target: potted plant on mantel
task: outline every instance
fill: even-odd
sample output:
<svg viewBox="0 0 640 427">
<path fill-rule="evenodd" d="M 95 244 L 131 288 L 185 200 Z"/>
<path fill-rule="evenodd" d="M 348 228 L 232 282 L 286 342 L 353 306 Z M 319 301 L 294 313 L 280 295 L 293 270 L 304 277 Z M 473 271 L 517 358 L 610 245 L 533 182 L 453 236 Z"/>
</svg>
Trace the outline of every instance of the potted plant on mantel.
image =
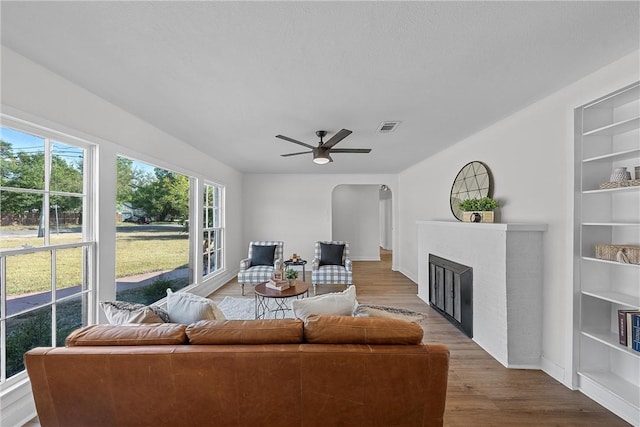
<svg viewBox="0 0 640 427">
<path fill-rule="evenodd" d="M 480 199 L 468 199 L 461 202 L 459 206 L 463 213 L 463 222 L 477 222 L 494 223 L 494 209 L 498 206 L 496 201 L 488 196 Z"/>
<path fill-rule="evenodd" d="M 290 286 L 291 287 L 295 286 L 296 280 L 298 276 L 298 271 L 292 268 L 288 268 L 285 272 L 285 277 L 288 281 Z"/>
</svg>

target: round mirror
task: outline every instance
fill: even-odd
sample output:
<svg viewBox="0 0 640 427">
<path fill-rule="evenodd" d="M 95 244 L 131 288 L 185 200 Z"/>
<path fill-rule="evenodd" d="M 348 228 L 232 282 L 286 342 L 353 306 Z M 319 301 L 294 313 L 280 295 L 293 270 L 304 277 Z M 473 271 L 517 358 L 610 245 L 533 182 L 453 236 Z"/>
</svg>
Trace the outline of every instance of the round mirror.
<svg viewBox="0 0 640 427">
<path fill-rule="evenodd" d="M 474 161 L 465 165 L 458 173 L 453 183 L 450 195 L 450 204 L 452 213 L 458 220 L 462 221 L 463 215 L 459 207 L 460 203 L 465 200 L 487 197 L 491 197 L 492 188 L 491 175 L 486 165 L 478 161 Z"/>
</svg>

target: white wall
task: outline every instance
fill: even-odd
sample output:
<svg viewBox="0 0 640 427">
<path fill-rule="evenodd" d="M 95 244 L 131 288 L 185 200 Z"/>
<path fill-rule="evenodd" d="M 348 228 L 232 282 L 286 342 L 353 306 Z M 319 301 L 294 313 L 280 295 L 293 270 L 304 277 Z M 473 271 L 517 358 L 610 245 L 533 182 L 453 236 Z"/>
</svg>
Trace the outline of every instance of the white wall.
<svg viewBox="0 0 640 427">
<path fill-rule="evenodd" d="M 392 195 L 392 190 L 382 191 L 380 189 L 379 194 L 380 227 L 379 235 L 380 234 L 379 243 L 380 247 L 388 250 L 392 249 L 393 235 L 392 237 L 393 228 Z"/>
<path fill-rule="evenodd" d="M 247 246 L 249 241 L 267 239 L 284 240 L 285 258 L 295 252 L 308 261 L 313 259 L 315 242 L 319 240 L 332 240 L 332 195 L 334 188 L 342 184 L 385 184 L 393 190 L 397 188 L 396 175 L 352 175 L 310 174 L 306 175 L 282 174 L 247 174 L 244 178 L 243 197 L 244 213 L 243 217 L 244 235 L 243 245 Z M 377 227 L 372 233 L 377 240 L 378 233 Z"/>
<path fill-rule="evenodd" d="M 481 131 L 428 159 L 400 173 L 398 179 L 401 192 L 398 196 L 399 229 L 398 261 L 401 271 L 416 282 L 418 258 L 416 234 L 416 220 L 454 220 L 449 208 L 449 194 L 452 182 L 460 168 L 470 161 L 478 160 L 488 164 L 495 182 L 494 197 L 501 201 L 500 222 L 532 222 L 549 224 L 544 237 L 543 342 L 543 369 L 566 385 L 571 385 L 572 345 L 572 276 L 573 130 L 573 108 L 639 80 L 639 52 L 635 52 Z M 488 109 L 492 100 L 487 99 Z"/>
<path fill-rule="evenodd" d="M 10 50 L 2 46 L 1 83 L 1 103 L 2 113 L 81 138 L 98 146 L 98 210 L 101 214 L 97 226 L 97 239 L 99 243 L 98 263 L 98 299 L 113 299 L 115 295 L 115 207 L 116 158 L 119 153 L 198 178 L 210 180 L 226 186 L 226 255 L 229 268 L 227 272 L 192 291 L 196 293 L 205 294 L 235 276 L 244 246 L 242 242 L 242 177 L 240 173 L 167 134 Z M 21 424 L 24 416 L 34 417 L 33 404 L 26 398 L 15 400 L 10 396 L 2 395 L 0 425 Z M 28 383 L 23 383 L 12 392 L 15 397 L 29 389 Z"/>
<path fill-rule="evenodd" d="M 340 185 L 334 188 L 332 196 L 332 240 L 343 240 L 349 242 L 349 257 L 353 260 L 380 260 L 379 251 L 379 231 L 380 227 L 379 194 L 379 185 Z"/>
</svg>

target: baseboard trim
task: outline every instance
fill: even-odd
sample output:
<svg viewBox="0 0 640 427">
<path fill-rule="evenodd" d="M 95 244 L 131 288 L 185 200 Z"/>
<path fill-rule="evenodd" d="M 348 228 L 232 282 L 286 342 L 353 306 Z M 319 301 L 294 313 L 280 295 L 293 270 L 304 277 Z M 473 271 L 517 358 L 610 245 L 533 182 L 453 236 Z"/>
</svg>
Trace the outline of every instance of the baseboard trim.
<svg viewBox="0 0 640 427">
<path fill-rule="evenodd" d="M 553 378 L 557 381 L 571 389 L 572 387 L 566 384 L 565 379 L 565 370 L 560 366 L 546 358 L 543 355 L 541 358 L 541 370 Z"/>
</svg>

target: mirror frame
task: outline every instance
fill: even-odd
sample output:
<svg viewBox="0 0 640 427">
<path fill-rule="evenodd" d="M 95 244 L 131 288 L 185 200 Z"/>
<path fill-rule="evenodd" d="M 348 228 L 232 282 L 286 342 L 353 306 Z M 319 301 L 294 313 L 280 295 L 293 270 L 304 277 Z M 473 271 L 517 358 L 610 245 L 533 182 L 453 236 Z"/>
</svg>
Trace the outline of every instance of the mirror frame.
<svg viewBox="0 0 640 427">
<path fill-rule="evenodd" d="M 462 212 L 459 208 L 459 204 L 465 200 L 475 198 L 492 197 L 493 187 L 493 181 L 491 173 L 487 165 L 479 161 L 471 161 L 462 167 L 456 176 L 453 182 L 450 193 L 450 204 L 451 212 L 457 220 L 462 221 L 463 216 Z M 482 178 L 486 174 L 486 180 Z"/>
</svg>

